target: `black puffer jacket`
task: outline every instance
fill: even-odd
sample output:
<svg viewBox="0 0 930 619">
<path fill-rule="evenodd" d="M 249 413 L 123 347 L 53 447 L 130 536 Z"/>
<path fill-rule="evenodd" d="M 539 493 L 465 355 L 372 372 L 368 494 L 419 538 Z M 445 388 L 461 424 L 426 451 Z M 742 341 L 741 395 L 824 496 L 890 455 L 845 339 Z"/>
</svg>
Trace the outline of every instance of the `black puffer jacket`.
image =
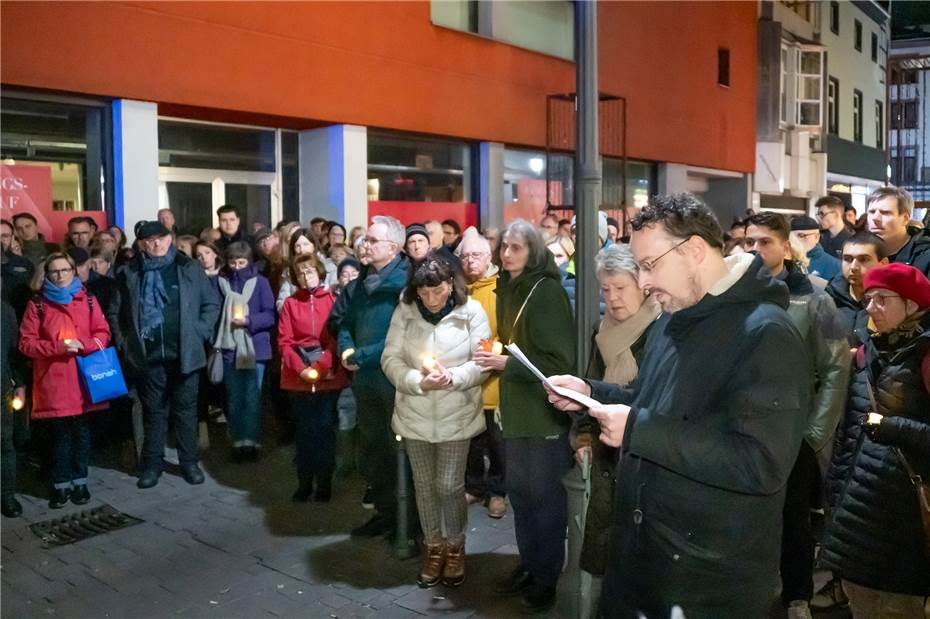
<svg viewBox="0 0 930 619">
<path fill-rule="evenodd" d="M 921 376 L 921 364 L 930 352 L 930 313 L 922 321 L 924 333 L 890 344 L 887 336 L 876 336 L 865 345 L 859 369 L 851 385 L 847 411 L 838 431 L 836 451 L 827 479 L 828 495 L 832 509 L 820 555 L 821 564 L 841 577 L 861 585 L 885 591 L 921 596 L 930 594 L 930 558 L 926 553 L 915 490 L 894 448 L 899 447 L 914 469 L 927 479 L 930 475 L 930 396 Z M 873 439 L 865 435 L 863 428 L 868 412 L 872 410 L 868 386 L 870 382 L 879 411 L 884 417 Z"/>
<path fill-rule="evenodd" d="M 889 261 L 901 263 L 913 266 L 918 269 L 930 278 L 930 237 L 926 230 L 913 227 L 908 227 L 909 241 L 894 255 L 889 257 Z"/>
</svg>

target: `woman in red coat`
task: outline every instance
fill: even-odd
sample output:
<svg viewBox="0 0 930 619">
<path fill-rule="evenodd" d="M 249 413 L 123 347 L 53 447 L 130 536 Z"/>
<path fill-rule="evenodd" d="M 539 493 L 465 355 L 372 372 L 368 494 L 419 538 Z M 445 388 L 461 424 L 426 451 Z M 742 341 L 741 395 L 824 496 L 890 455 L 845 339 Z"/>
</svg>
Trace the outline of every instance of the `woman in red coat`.
<svg viewBox="0 0 930 619">
<path fill-rule="evenodd" d="M 99 303 L 86 292 L 75 272 L 75 262 L 65 253 L 55 253 L 48 256 L 43 266 L 44 276 L 37 297 L 29 302 L 22 321 L 19 348 L 24 355 L 33 359 L 32 419 L 49 420 L 53 446 L 52 452 L 53 490 L 49 506 L 53 508 L 63 507 L 69 499 L 78 506 L 86 503 L 91 498 L 86 485 L 91 448 L 89 426 L 83 413 L 106 406 L 94 405 L 83 395 L 75 357 L 86 355 L 109 345 L 110 331 Z"/>
<path fill-rule="evenodd" d="M 282 361 L 281 388 L 290 393 L 293 413 L 296 420 L 296 457 L 299 485 L 292 498 L 295 502 L 304 502 L 310 499 L 315 479 L 316 487 L 315 500 L 324 502 L 330 500 L 335 462 L 338 395 L 347 383 L 345 371 L 338 359 L 335 340 L 325 328 L 335 297 L 322 284 L 326 274 L 324 264 L 312 253 L 294 257 L 290 266 L 291 281 L 298 284 L 297 292 L 285 299 L 280 312 L 278 340 Z"/>
</svg>

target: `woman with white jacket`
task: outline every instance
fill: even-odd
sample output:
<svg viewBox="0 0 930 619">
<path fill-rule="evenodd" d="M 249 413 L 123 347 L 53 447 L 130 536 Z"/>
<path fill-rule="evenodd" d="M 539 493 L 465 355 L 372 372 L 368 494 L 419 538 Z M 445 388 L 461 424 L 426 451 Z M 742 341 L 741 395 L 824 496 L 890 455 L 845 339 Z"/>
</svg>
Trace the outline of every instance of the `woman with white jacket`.
<svg viewBox="0 0 930 619">
<path fill-rule="evenodd" d="M 413 473 L 417 504 L 426 550 L 417 582 L 422 587 L 431 587 L 441 580 L 448 586 L 459 586 L 464 580 L 464 550 L 467 515 L 464 481 L 470 439 L 485 430 L 481 386 L 488 376 L 472 360 L 482 341 L 491 338 L 487 315 L 477 301 L 468 299 L 466 284 L 460 270 L 442 255 L 431 252 L 412 274 L 402 299 L 393 315 L 382 357 L 382 369 L 397 391 L 392 426 L 394 432 L 403 437 Z"/>
</svg>

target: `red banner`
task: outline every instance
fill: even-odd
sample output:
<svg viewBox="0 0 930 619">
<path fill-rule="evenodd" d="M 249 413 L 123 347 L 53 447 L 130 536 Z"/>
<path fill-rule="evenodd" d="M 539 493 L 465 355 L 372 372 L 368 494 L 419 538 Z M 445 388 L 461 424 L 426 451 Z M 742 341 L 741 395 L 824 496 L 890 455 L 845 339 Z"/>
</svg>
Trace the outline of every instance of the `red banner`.
<svg viewBox="0 0 930 619">
<path fill-rule="evenodd" d="M 371 218 L 377 215 L 383 215 L 395 217 L 405 226 L 415 223 L 423 223 L 428 220 L 441 220 L 452 219 L 458 222 L 464 231 L 468 226 L 478 226 L 478 218 L 477 207 L 474 203 L 450 202 L 413 202 L 391 201 L 368 201 L 368 217 L 370 222 Z"/>
</svg>

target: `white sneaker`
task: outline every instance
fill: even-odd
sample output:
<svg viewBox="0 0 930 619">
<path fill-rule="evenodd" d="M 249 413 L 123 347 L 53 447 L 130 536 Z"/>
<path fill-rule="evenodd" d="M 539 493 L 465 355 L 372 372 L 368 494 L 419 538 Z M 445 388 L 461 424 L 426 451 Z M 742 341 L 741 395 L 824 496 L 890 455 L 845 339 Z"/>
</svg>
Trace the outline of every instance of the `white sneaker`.
<svg viewBox="0 0 930 619">
<path fill-rule="evenodd" d="M 810 612 L 809 603 L 805 600 L 795 600 L 790 603 L 787 612 L 788 619 L 812 619 L 811 610 Z"/>
</svg>

